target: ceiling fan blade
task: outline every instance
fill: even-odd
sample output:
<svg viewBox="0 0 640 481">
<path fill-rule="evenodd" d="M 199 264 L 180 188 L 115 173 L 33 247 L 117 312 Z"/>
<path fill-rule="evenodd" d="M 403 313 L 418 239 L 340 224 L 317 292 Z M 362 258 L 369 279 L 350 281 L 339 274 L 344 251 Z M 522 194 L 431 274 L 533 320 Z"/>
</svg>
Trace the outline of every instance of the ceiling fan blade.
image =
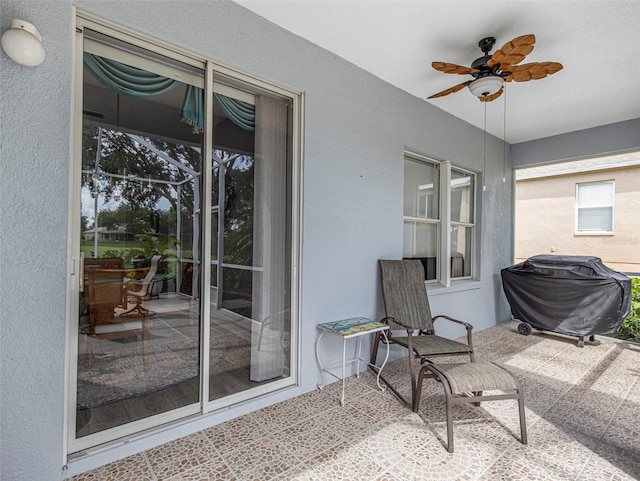
<svg viewBox="0 0 640 481">
<path fill-rule="evenodd" d="M 449 88 L 433 95 L 427 98 L 429 99 L 436 98 L 440 97 L 445 96 L 458 91 L 462 89 L 468 85 L 473 81 L 471 80 L 464 82 Z"/>
<path fill-rule="evenodd" d="M 479 70 L 468 67 L 462 66 L 455 64 L 443 62 L 432 62 L 432 67 L 437 70 L 449 74 L 468 74 L 477 72 Z"/>
<path fill-rule="evenodd" d="M 489 102 L 494 100 L 501 96 L 504 91 L 504 86 L 502 86 L 498 91 L 493 94 L 479 97 L 480 102 Z"/>
<path fill-rule="evenodd" d="M 487 63 L 488 67 L 492 67 L 499 64 L 510 65 L 514 65 L 522 61 L 533 49 L 536 40 L 534 34 L 528 34 L 516 38 L 506 43 L 498 50 L 494 53 Z"/>
<path fill-rule="evenodd" d="M 536 62 L 513 66 L 504 66 L 503 70 L 511 74 L 504 79 L 507 81 L 512 81 L 520 82 L 541 79 L 560 71 L 563 67 L 559 62 Z"/>
</svg>

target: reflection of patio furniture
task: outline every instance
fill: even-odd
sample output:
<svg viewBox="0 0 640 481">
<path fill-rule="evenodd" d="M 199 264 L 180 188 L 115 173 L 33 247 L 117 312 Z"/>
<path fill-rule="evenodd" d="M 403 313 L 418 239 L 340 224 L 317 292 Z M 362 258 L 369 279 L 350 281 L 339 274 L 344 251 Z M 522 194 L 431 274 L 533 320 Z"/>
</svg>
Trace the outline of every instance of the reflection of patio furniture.
<svg viewBox="0 0 640 481">
<path fill-rule="evenodd" d="M 135 312 L 140 316 L 143 317 L 151 315 L 150 311 L 143 306 L 143 302 L 151 299 L 154 277 L 158 268 L 158 263 L 161 257 L 160 255 L 154 255 L 151 260 L 151 265 L 144 278 L 140 281 L 136 281 L 134 280 L 127 282 L 125 287 L 126 291 L 125 296 L 128 304 L 131 299 L 135 304 L 133 307 L 120 314 L 121 318 Z"/>
<path fill-rule="evenodd" d="M 106 258 L 96 258 L 84 257 L 84 253 L 81 259 L 83 276 L 80 281 L 80 292 L 85 293 L 85 286 L 88 280 L 88 269 L 92 268 L 113 269 L 124 268 L 124 260 L 118 257 Z"/>
<path fill-rule="evenodd" d="M 192 259 L 188 258 L 188 260 L 182 260 L 182 272 L 180 286 L 180 292 L 187 295 L 192 296 L 193 294 L 192 290 L 193 278 L 193 263 Z"/>
<path fill-rule="evenodd" d="M 164 292 L 175 292 L 175 276 L 171 274 L 158 274 L 157 272 L 152 281 L 151 298 L 160 298 L 160 294 Z"/>
<path fill-rule="evenodd" d="M 112 269 L 95 267 L 89 267 L 86 269 L 87 275 L 89 314 L 89 335 L 99 334 L 104 330 L 101 326 L 122 322 L 120 320 L 116 320 L 114 314 L 115 308 L 122 305 L 123 301 L 123 288 L 124 270 L 117 268 Z"/>
<path fill-rule="evenodd" d="M 142 334 L 144 340 L 147 336 L 148 330 L 148 316 L 141 320 L 134 321 L 115 316 L 115 309 L 123 305 L 125 299 L 124 278 L 126 271 L 122 269 L 106 269 L 95 267 L 90 267 L 86 269 L 88 276 L 89 328 L 87 333 L 89 337 L 89 371 L 93 366 L 94 339 L 120 339 L 135 336 Z"/>
</svg>

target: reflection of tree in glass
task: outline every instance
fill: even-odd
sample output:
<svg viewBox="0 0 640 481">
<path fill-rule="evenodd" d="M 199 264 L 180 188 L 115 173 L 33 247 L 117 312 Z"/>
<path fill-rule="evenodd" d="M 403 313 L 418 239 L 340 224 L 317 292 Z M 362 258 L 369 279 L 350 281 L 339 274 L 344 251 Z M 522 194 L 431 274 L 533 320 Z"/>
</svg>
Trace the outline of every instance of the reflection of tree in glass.
<svg viewBox="0 0 640 481">
<path fill-rule="evenodd" d="M 116 209 L 104 210 L 98 213 L 98 225 L 112 227 L 116 225 L 126 226 L 127 231 L 134 234 L 149 233 L 160 233 L 183 237 L 176 229 L 176 211 L 178 207 L 177 185 L 180 184 L 180 199 L 182 232 L 192 234 L 194 203 L 194 182 L 200 182 L 189 171 L 200 172 L 201 158 L 199 151 L 190 146 L 159 139 L 143 137 L 143 139 L 176 163 L 169 162 L 123 132 L 103 128 L 100 136 L 98 127 L 85 126 L 83 130 L 83 186 L 88 187 L 93 197 L 98 193 L 103 197 L 104 203 L 115 201 L 119 204 Z M 97 143 L 100 143 L 100 155 L 96 163 Z M 184 169 L 175 164 L 183 165 Z"/>
<path fill-rule="evenodd" d="M 119 204 L 116 209 L 103 209 L 98 212 L 98 225 L 105 227 L 110 230 L 115 229 L 119 226 L 127 226 L 127 231 L 135 235 L 146 233 L 156 234 L 159 233 L 175 233 L 176 219 L 175 209 L 171 208 L 167 211 L 160 210 L 156 210 L 151 213 L 149 209 L 136 207 L 128 204 Z"/>
<path fill-rule="evenodd" d="M 213 154 L 226 165 L 225 186 L 225 207 L 224 212 L 225 216 L 224 231 L 224 263 L 251 266 L 253 262 L 253 223 L 254 201 L 254 160 L 251 156 L 233 153 L 221 150 L 215 150 Z M 213 181 L 214 199 L 218 199 L 219 168 L 214 163 L 214 177 Z"/>
<path fill-rule="evenodd" d="M 96 150 L 98 142 L 98 129 L 93 127 L 85 127 L 83 134 L 83 170 L 90 171 L 96 170 L 98 174 L 114 174 L 101 178 L 101 193 L 107 202 L 116 195 L 137 207 L 154 208 L 158 201 L 164 198 L 176 209 L 176 201 L 173 187 L 166 182 L 180 183 L 192 179 L 192 175 L 162 158 L 138 143 L 125 133 L 106 129 L 102 129 L 101 152 L 98 164 L 96 167 Z M 187 168 L 199 172 L 201 160 L 200 152 L 188 146 L 157 139 L 144 138 L 159 150 Z M 188 182 L 182 185 L 183 202 L 193 213 L 193 182 Z M 157 179 L 164 182 L 152 182 Z"/>
</svg>

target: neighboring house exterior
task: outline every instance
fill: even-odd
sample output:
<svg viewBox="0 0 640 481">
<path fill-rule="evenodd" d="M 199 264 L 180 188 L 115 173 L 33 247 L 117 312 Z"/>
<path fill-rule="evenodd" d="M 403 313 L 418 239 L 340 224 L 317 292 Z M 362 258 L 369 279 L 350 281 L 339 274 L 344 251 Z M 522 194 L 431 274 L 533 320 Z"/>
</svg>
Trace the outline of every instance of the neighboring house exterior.
<svg viewBox="0 0 640 481">
<path fill-rule="evenodd" d="M 607 266 L 617 271 L 640 274 L 640 152 L 624 154 L 523 169 L 516 171 L 515 247 L 515 262 L 521 262 L 536 254 L 589 255 L 600 257 Z"/>
<path fill-rule="evenodd" d="M 99 227 L 96 229 L 92 229 L 83 231 L 82 236 L 85 241 L 94 240 L 97 232 L 98 239 L 101 240 L 126 241 L 132 241 L 136 239 L 135 235 L 126 231 L 126 227 L 122 226 L 115 226 L 115 228 L 109 229 L 106 227 Z"/>
</svg>

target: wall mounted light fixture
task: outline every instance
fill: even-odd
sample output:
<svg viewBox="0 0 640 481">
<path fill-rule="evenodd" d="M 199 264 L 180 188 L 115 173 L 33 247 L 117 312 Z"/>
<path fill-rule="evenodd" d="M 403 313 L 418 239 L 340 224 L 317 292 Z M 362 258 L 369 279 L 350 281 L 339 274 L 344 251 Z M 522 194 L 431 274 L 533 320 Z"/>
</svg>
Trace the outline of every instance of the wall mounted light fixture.
<svg viewBox="0 0 640 481">
<path fill-rule="evenodd" d="M 45 52 L 42 43 L 42 38 L 36 27 L 30 23 L 19 19 L 13 19 L 9 30 L 5 31 L 1 39 L 1 44 L 3 49 L 9 57 L 20 65 L 29 66 L 36 66 L 42 63 L 45 57 Z"/>
</svg>

